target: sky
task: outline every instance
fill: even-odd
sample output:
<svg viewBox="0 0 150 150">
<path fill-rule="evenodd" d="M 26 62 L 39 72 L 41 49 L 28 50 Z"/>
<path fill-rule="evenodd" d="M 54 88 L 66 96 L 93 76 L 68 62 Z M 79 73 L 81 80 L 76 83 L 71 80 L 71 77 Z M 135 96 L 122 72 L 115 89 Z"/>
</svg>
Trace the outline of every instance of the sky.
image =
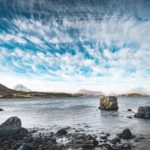
<svg viewBox="0 0 150 150">
<path fill-rule="evenodd" d="M 22 84 L 32 90 L 41 91 L 70 92 L 75 92 L 81 89 L 86 89 L 100 91 L 107 93 L 120 93 L 129 91 L 131 89 L 145 89 L 150 91 L 150 0 L 62 0 L 0 0 L 0 83 L 12 88 L 17 84 Z"/>
</svg>

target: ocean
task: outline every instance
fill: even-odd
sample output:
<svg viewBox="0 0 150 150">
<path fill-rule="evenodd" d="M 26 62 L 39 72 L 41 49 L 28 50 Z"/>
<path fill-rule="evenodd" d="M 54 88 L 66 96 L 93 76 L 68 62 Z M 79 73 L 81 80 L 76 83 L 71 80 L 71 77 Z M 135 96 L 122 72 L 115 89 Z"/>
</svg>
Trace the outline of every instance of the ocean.
<svg viewBox="0 0 150 150">
<path fill-rule="evenodd" d="M 135 118 L 126 118 L 129 116 L 134 116 L 134 114 L 137 110 L 139 106 L 143 106 L 147 105 L 150 106 L 150 97 L 118 97 L 119 111 L 104 111 L 98 109 L 99 105 L 99 97 L 78 97 L 74 98 L 55 98 L 45 99 L 41 98 L 37 99 L 0 99 L 0 108 L 4 109 L 4 111 L 0 112 L 0 123 L 4 122 L 8 118 L 13 116 L 17 116 L 21 119 L 23 127 L 28 128 L 37 128 L 45 130 L 53 131 L 54 132 L 63 127 L 68 127 L 68 126 L 77 130 L 91 134 L 98 134 L 104 131 L 104 132 L 112 134 L 116 134 L 122 131 L 123 129 L 128 128 L 136 135 L 150 136 L 150 120 L 146 120 Z M 132 109 L 132 113 L 127 111 L 128 108 Z"/>
</svg>

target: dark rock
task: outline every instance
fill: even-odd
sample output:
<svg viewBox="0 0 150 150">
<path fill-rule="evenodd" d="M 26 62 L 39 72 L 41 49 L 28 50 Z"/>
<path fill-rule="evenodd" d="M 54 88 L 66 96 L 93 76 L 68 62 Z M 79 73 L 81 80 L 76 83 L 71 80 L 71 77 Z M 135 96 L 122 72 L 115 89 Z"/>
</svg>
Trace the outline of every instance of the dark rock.
<svg viewBox="0 0 150 150">
<path fill-rule="evenodd" d="M 110 144 L 104 143 L 106 144 L 100 144 L 99 147 L 103 148 L 101 149 L 111 150 L 115 150 Z"/>
<path fill-rule="evenodd" d="M 4 127 L 15 128 L 21 128 L 21 120 L 17 117 L 12 117 L 8 118 L 5 122 L 0 125 L 0 128 Z"/>
<path fill-rule="evenodd" d="M 69 130 L 72 128 L 68 126 L 66 127 L 65 127 L 62 129 Z"/>
<path fill-rule="evenodd" d="M 98 145 L 98 141 L 96 140 L 97 139 L 90 135 L 84 135 L 80 136 L 77 140 L 82 142 L 81 143 L 82 147 L 86 148 L 87 147 L 94 147 Z"/>
<path fill-rule="evenodd" d="M 128 109 L 127 111 L 132 111 L 132 109 Z"/>
<path fill-rule="evenodd" d="M 0 125 L 0 138 L 1 140 L 12 139 L 10 138 L 15 139 L 23 139 L 24 137 L 29 135 L 29 133 L 27 129 L 21 127 L 21 120 L 17 117 L 10 117 L 10 118 L 5 121 L 5 122 Z"/>
<path fill-rule="evenodd" d="M 83 147 L 96 147 L 98 144 L 98 140 L 97 142 L 96 138 L 93 137 L 89 135 L 89 137 L 88 135 L 85 139 L 85 142 Z"/>
<path fill-rule="evenodd" d="M 117 135 L 122 139 L 132 139 L 134 136 L 129 129 L 126 129 L 122 131 L 123 132 Z"/>
<path fill-rule="evenodd" d="M 20 150 L 18 149 L 25 150 L 59 150 L 62 148 L 58 145 L 57 144 L 56 139 L 54 139 L 58 136 L 56 134 L 52 134 L 48 136 L 42 136 L 40 133 L 38 136 L 34 137 L 29 133 L 27 129 L 21 127 L 21 120 L 18 118 L 16 117 L 12 117 L 8 119 L 1 125 L 0 126 L 0 150 Z"/>
<path fill-rule="evenodd" d="M 150 106 L 140 106 L 138 109 L 138 111 L 135 115 L 135 117 L 140 118 L 146 119 L 150 119 Z"/>
<path fill-rule="evenodd" d="M 14 139 L 12 140 L 17 139 L 19 140 L 22 139 L 27 136 L 29 135 L 29 133 L 27 129 L 23 128 L 0 128 L 0 138 L 1 140 Z"/>
<path fill-rule="evenodd" d="M 50 137 L 44 137 L 38 136 L 34 138 L 33 138 L 29 141 L 22 142 L 21 140 L 21 144 L 20 142 L 19 147 L 15 149 L 28 150 L 60 150 L 60 146 L 58 145 L 57 144 L 56 140 Z"/>
<path fill-rule="evenodd" d="M 68 145 L 68 150 L 69 148 L 72 149 L 87 149 L 96 147 L 99 143 L 96 138 L 97 137 L 91 136 L 93 135 L 89 135 L 82 133 L 70 133 L 72 134 L 68 134 L 67 137 L 68 138 L 70 142 L 68 144 L 67 142 L 66 148 Z"/>
<path fill-rule="evenodd" d="M 132 119 L 132 116 L 127 116 L 127 118 Z"/>
<path fill-rule="evenodd" d="M 113 96 L 109 96 L 105 97 L 102 97 L 100 100 L 100 105 L 99 109 L 106 110 L 118 110 L 118 106 L 117 97 Z"/>
<path fill-rule="evenodd" d="M 131 147 L 130 143 L 124 143 L 121 147 L 122 149 L 129 150 L 131 149 Z"/>
<path fill-rule="evenodd" d="M 0 111 L 4 111 L 4 110 L 0 108 Z"/>
<path fill-rule="evenodd" d="M 35 129 L 30 130 L 30 134 L 31 132 L 32 134 L 37 132 L 39 130 Z"/>
<path fill-rule="evenodd" d="M 100 136 L 101 139 L 106 140 L 107 140 L 107 136 L 105 134 L 104 136 Z"/>
<path fill-rule="evenodd" d="M 109 137 L 111 135 L 108 133 L 106 133 L 106 136 Z"/>
<path fill-rule="evenodd" d="M 75 129 L 75 132 L 81 132 L 79 130 Z"/>
<path fill-rule="evenodd" d="M 121 139 L 119 137 L 115 137 L 115 138 L 111 140 L 111 143 L 114 144 L 121 143 Z"/>
<path fill-rule="evenodd" d="M 62 136 L 62 135 L 66 135 L 67 133 L 66 129 L 63 128 L 57 131 L 57 135 Z"/>
</svg>

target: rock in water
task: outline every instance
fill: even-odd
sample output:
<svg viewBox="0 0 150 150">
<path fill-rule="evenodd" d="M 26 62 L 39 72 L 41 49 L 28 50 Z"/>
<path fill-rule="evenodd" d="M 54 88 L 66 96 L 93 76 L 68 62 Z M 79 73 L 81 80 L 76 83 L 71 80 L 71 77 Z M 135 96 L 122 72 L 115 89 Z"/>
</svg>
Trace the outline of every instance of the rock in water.
<svg viewBox="0 0 150 150">
<path fill-rule="evenodd" d="M 126 129 L 122 131 L 123 132 L 117 135 L 122 139 L 132 139 L 134 136 L 129 129 Z"/>
<path fill-rule="evenodd" d="M 140 106 L 138 109 L 138 111 L 135 115 L 135 117 L 140 118 L 146 119 L 150 119 L 150 106 Z"/>
<path fill-rule="evenodd" d="M 17 117 L 11 117 L 9 118 L 5 121 L 5 122 L 0 125 L 0 129 L 2 127 L 6 127 L 17 128 L 21 128 L 21 120 Z"/>
<path fill-rule="evenodd" d="M 132 110 L 133 109 L 128 109 L 127 111 L 131 112 Z"/>
<path fill-rule="evenodd" d="M 118 110 L 118 106 L 117 97 L 113 96 L 109 96 L 105 97 L 102 97 L 100 100 L 100 105 L 99 109 L 106 110 Z"/>
<path fill-rule="evenodd" d="M 0 108 L 0 111 L 4 111 L 4 110 Z"/>
<path fill-rule="evenodd" d="M 57 135 L 63 136 L 61 135 L 66 135 L 67 133 L 66 129 L 62 129 L 64 128 L 61 129 L 57 131 Z"/>
</svg>

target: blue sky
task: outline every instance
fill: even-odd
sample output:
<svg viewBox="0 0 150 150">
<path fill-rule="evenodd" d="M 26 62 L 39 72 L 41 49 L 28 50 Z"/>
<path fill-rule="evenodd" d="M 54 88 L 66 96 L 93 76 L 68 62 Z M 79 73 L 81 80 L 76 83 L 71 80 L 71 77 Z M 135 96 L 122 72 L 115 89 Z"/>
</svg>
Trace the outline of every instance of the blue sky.
<svg viewBox="0 0 150 150">
<path fill-rule="evenodd" d="M 85 7 L 81 1 L 74 1 L 59 5 L 51 2 L 38 0 L 36 7 L 34 0 L 21 1 L 17 0 L 11 1 L 4 1 L 0 0 L 0 79 L 0 83 L 4 84 L 11 88 L 17 84 L 22 84 L 33 90 L 44 91 L 55 91 L 74 92 L 83 88 L 102 91 L 106 93 L 115 92 L 125 92 L 132 88 L 142 87 L 150 90 L 150 21 L 150 14 L 148 10 L 150 5 L 149 1 L 134 1 L 118 8 L 120 4 L 117 4 L 112 0 L 104 5 L 104 2 L 100 3 L 97 0 L 93 5 L 90 0 Z M 112 4 L 115 4 L 116 9 L 111 8 Z M 10 4 L 14 1 L 14 6 Z"/>
</svg>

